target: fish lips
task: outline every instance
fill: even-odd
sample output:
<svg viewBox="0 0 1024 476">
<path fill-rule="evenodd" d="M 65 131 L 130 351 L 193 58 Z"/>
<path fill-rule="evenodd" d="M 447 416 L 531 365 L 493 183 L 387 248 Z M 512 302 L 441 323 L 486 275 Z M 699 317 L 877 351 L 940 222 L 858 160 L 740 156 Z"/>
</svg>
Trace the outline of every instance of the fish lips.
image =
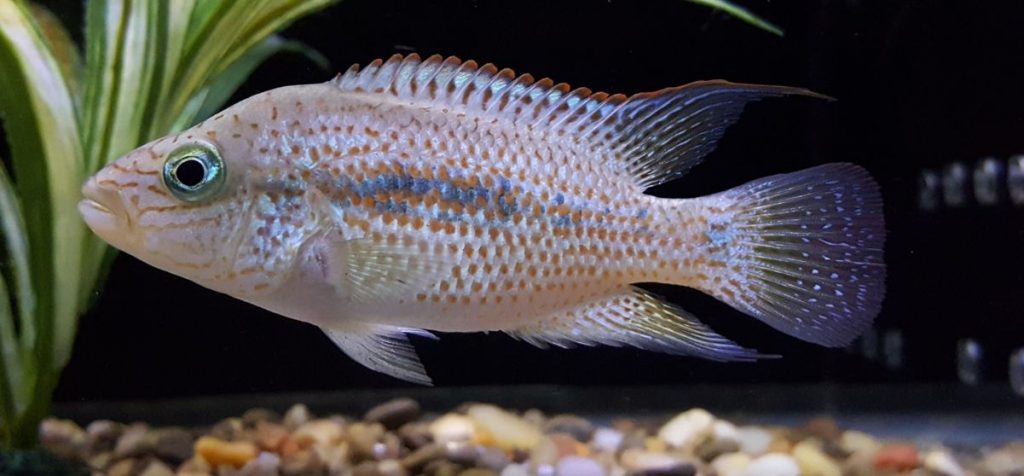
<svg viewBox="0 0 1024 476">
<path fill-rule="evenodd" d="M 113 244 L 123 240 L 130 229 L 130 222 L 127 212 L 124 207 L 123 201 L 119 190 L 101 185 L 94 176 L 86 182 L 82 189 L 83 199 L 78 203 L 77 207 L 86 224 L 100 237 Z"/>
</svg>

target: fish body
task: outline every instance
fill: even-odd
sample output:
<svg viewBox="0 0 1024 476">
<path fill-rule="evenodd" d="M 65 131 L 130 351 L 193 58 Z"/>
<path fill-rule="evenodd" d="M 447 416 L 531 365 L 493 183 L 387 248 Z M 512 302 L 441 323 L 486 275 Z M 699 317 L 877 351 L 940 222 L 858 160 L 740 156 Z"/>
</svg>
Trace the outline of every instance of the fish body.
<svg viewBox="0 0 1024 476">
<path fill-rule="evenodd" d="M 722 360 L 752 360 L 762 355 L 723 338 L 687 312 L 633 285 L 640 282 L 659 282 L 698 288 L 790 335 L 827 346 L 844 345 L 871 323 L 884 295 L 883 223 L 878 185 L 859 167 L 837 163 L 766 178 L 715 195 L 693 199 L 661 199 L 644 194 L 645 189 L 678 177 L 701 160 L 749 101 L 788 94 L 817 95 L 803 89 L 706 81 L 630 97 L 596 93 L 452 58 L 409 56 L 353 68 L 328 83 L 285 87 L 251 97 L 192 128 L 147 144 L 110 164 L 85 184 L 80 209 L 88 225 L 107 242 L 153 265 L 280 314 L 320 326 L 349 355 L 369 367 L 413 382 L 430 383 L 405 334 L 431 335 L 428 330 L 451 332 L 503 331 L 537 345 L 622 345 Z"/>
</svg>

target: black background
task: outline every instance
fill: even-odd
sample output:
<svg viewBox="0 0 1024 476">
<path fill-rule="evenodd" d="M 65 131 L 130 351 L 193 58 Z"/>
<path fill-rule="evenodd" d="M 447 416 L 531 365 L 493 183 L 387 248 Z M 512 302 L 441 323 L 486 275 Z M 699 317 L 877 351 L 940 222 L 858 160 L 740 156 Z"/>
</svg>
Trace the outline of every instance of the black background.
<svg viewBox="0 0 1024 476">
<path fill-rule="evenodd" d="M 417 341 L 418 352 L 437 385 L 556 383 L 591 386 L 702 382 L 769 383 L 786 382 L 955 381 L 955 342 L 962 337 L 976 337 L 987 351 L 986 378 L 1005 380 L 1009 350 L 1024 344 L 1021 293 L 1024 288 L 1024 212 L 1021 208 L 972 206 L 929 214 L 916 210 L 916 176 L 922 168 L 1024 152 L 1024 38 L 1020 29 L 1024 2 L 855 1 L 773 2 L 746 0 L 740 2 L 787 30 L 782 39 L 703 7 L 685 1 L 445 2 L 348 0 L 296 23 L 282 34 L 320 50 L 333 64 L 327 72 L 296 56 L 278 56 L 261 67 L 236 95 L 236 100 L 275 86 L 324 81 L 349 65 L 401 52 L 454 55 L 598 90 L 632 93 L 711 78 L 805 86 L 840 99 L 832 104 L 798 97 L 753 104 L 706 162 L 684 178 L 651 191 L 660 196 L 698 196 L 734 186 L 754 178 L 833 161 L 851 161 L 868 167 L 883 186 L 890 237 L 886 247 L 889 266 L 888 298 L 876 325 L 879 333 L 897 329 L 903 337 L 902 366 L 894 367 L 866 357 L 859 343 L 851 350 L 827 350 L 784 336 L 700 293 L 664 286 L 650 285 L 741 344 L 786 357 L 754 364 L 720 364 L 624 349 L 538 350 L 500 334 L 442 335 L 441 342 Z M 313 326 L 276 316 L 120 255 L 93 310 L 82 319 L 74 353 L 56 394 L 59 401 L 402 386 L 406 384 L 367 370 L 344 356 Z M 81 3 L 50 3 L 71 30 L 80 33 Z"/>
</svg>

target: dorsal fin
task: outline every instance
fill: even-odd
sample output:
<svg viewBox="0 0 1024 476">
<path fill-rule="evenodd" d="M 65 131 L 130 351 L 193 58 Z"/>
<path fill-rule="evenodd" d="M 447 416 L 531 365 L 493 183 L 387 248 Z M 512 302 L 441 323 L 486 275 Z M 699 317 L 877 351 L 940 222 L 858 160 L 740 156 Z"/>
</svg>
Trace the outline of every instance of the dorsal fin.
<svg viewBox="0 0 1024 476">
<path fill-rule="evenodd" d="M 510 69 L 499 69 L 490 63 L 478 67 L 476 62 L 435 55 L 423 60 L 416 54 L 391 56 L 387 61 L 377 60 L 360 69 L 357 64 L 331 82 L 345 91 L 391 95 L 412 102 L 424 102 L 464 113 L 506 118 L 515 126 L 524 126 L 590 145 L 601 153 L 594 160 L 605 160 L 609 167 L 629 173 L 640 187 L 647 188 L 681 176 L 711 151 L 728 126 L 735 122 L 746 104 L 763 98 L 791 94 L 828 98 L 803 88 L 732 83 L 722 80 L 700 81 L 681 86 L 630 96 L 593 92 L 586 88 L 571 89 L 568 85 L 547 79 L 536 80 L 528 74 L 518 76 Z"/>
</svg>

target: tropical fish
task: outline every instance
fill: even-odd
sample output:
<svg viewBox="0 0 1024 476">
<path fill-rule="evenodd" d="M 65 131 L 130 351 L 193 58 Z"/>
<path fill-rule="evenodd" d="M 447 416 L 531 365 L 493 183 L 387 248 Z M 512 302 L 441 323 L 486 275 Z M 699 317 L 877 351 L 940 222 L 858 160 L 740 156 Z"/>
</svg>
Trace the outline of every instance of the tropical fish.
<svg viewBox="0 0 1024 476">
<path fill-rule="evenodd" d="M 643 194 L 646 189 L 677 178 L 703 159 L 750 101 L 782 95 L 822 96 L 802 88 L 706 81 L 630 96 L 605 94 L 457 59 L 410 55 L 353 67 L 327 83 L 282 87 L 248 98 L 188 130 L 153 141 L 116 160 L 86 182 L 79 210 L 91 229 L 110 244 L 154 266 L 274 312 L 319 326 L 347 355 L 371 369 L 417 383 L 431 383 L 407 336 L 447 332 L 502 331 L 540 347 L 605 344 L 728 361 L 748 361 L 764 356 L 723 337 L 679 307 L 635 285 L 642 282 L 668 283 L 699 289 L 791 336 L 826 346 L 844 346 L 868 326 L 879 311 L 884 294 L 883 219 L 880 189 L 864 169 L 851 164 L 831 164 L 757 180 L 721 193 L 694 199 L 666 199 Z"/>
</svg>

